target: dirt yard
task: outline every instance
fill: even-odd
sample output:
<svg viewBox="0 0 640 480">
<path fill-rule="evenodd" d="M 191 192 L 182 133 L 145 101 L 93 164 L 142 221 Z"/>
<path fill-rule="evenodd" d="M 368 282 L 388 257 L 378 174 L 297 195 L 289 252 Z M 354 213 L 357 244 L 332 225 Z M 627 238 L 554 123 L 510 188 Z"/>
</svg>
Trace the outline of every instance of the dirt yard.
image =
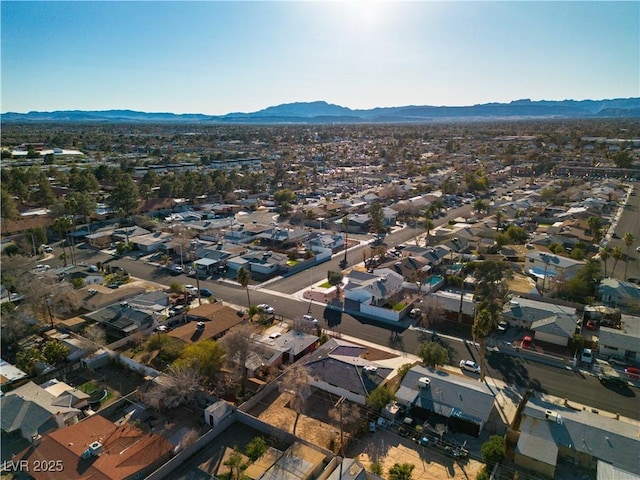
<svg viewBox="0 0 640 480">
<path fill-rule="evenodd" d="M 381 465 L 384 476 L 395 463 L 407 463 L 415 465 L 412 475 L 412 480 L 452 479 L 459 480 L 474 480 L 483 467 L 482 463 L 472 460 L 465 462 L 458 462 L 436 450 L 426 447 L 422 447 L 417 445 L 409 439 L 401 437 L 395 433 L 381 430 L 355 441 L 346 453 L 348 457 L 357 459 L 369 470 L 372 463 L 377 462 Z"/>
</svg>

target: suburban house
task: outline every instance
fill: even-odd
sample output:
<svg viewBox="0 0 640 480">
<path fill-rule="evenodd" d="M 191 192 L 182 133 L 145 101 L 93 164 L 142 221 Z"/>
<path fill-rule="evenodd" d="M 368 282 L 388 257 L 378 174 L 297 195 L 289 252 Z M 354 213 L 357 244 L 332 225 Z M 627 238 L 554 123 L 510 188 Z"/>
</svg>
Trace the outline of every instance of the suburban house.
<svg viewBox="0 0 640 480">
<path fill-rule="evenodd" d="M 266 351 L 270 352 L 269 359 L 263 365 L 274 366 L 284 364 L 293 363 L 316 349 L 318 336 L 292 329 L 274 338 L 268 338 L 258 344 Z"/>
<path fill-rule="evenodd" d="M 640 287 L 630 282 L 623 281 L 613 278 L 606 278 L 602 280 L 597 288 L 597 294 L 601 301 L 607 305 L 626 309 L 631 313 L 640 314 Z"/>
<path fill-rule="evenodd" d="M 75 406 L 81 400 L 80 396 L 81 392 L 67 394 L 66 390 L 55 395 L 31 381 L 0 397 L 0 407 L 2 414 L 0 419 L 2 431 L 10 435 L 21 436 L 30 442 L 42 435 L 52 430 L 76 423 L 83 415 L 80 409 Z"/>
<path fill-rule="evenodd" d="M 173 237 L 172 234 L 164 232 L 155 232 L 134 237 L 131 241 L 137 248 L 137 249 L 146 254 L 151 253 L 165 249 L 167 245 Z"/>
<path fill-rule="evenodd" d="M 256 251 L 252 250 L 242 255 L 231 258 L 226 262 L 231 270 L 238 270 L 242 267 L 249 269 L 255 278 L 267 278 L 276 274 L 287 266 L 288 256 L 283 254 L 270 251 Z"/>
<path fill-rule="evenodd" d="M 612 356 L 626 361 L 631 364 L 640 361 L 640 317 L 623 316 L 622 328 L 620 329 L 605 327 L 600 327 L 598 334 L 598 342 L 599 356 L 607 358 Z"/>
<path fill-rule="evenodd" d="M 367 348 L 337 339 L 331 339 L 311 354 L 309 358 L 304 365 L 313 386 L 321 390 L 326 391 L 338 396 L 343 396 L 349 400 L 364 406 L 367 396 L 386 380 L 394 370 L 363 358 Z"/>
<path fill-rule="evenodd" d="M 573 278 L 576 274 L 584 265 L 583 261 L 574 260 L 570 258 L 554 254 L 535 250 L 525 255 L 525 268 L 526 272 L 535 277 L 541 279 L 548 279 L 549 277 L 562 278 L 566 280 Z"/>
<path fill-rule="evenodd" d="M 544 476 L 553 478 L 559 462 L 565 461 L 597 472 L 597 478 L 625 479 L 637 478 L 640 473 L 640 465 L 637 453 L 640 449 L 637 425 L 628 423 L 623 418 L 613 418 L 588 410 L 546 402 L 537 398 L 529 398 L 521 414 L 514 461 L 516 465 L 535 471 Z M 616 473 L 612 476 L 603 476 L 604 472 Z"/>
<path fill-rule="evenodd" d="M 186 318 L 187 323 L 178 326 L 167 334 L 172 337 L 181 339 L 188 343 L 196 343 L 203 340 L 210 339 L 217 339 L 221 337 L 231 328 L 244 322 L 244 318 L 238 316 L 236 310 L 221 303 L 206 303 L 187 311 Z"/>
<path fill-rule="evenodd" d="M 90 311 L 96 311 L 109 305 L 124 301 L 130 298 L 141 294 L 145 292 L 145 288 L 141 285 L 131 284 L 124 285 L 116 289 L 111 289 L 102 285 L 94 284 L 90 288 L 86 287 L 74 292 L 81 297 L 82 307 Z"/>
<path fill-rule="evenodd" d="M 391 308 L 385 308 L 385 305 L 393 303 L 395 299 L 402 294 L 404 280 L 401 275 L 387 268 L 377 270 L 373 273 L 367 273 L 356 270 L 352 270 L 347 278 L 348 282 L 344 287 L 345 308 L 375 317 L 398 321 L 400 317 L 400 312 Z"/>
<path fill-rule="evenodd" d="M 54 459 L 60 462 L 64 469 L 59 475 L 69 480 L 92 478 L 108 480 L 142 478 L 151 473 L 171 457 L 174 446 L 158 434 L 147 433 L 128 423 L 118 426 L 100 415 L 93 415 L 83 421 L 44 435 L 36 445 L 28 447 L 14 457 L 14 462 L 28 461 L 30 465 L 47 463 Z M 31 469 L 28 474 L 36 480 L 48 480 L 54 477 L 49 469 L 38 471 Z"/>
<path fill-rule="evenodd" d="M 407 372 L 396 394 L 397 403 L 402 405 L 410 411 L 412 417 L 427 421 L 431 415 L 438 415 L 446 418 L 449 427 L 476 436 L 480 434 L 488 421 L 495 405 L 495 397 L 487 385 L 466 377 L 437 371 L 420 366 L 415 366 Z"/>
<path fill-rule="evenodd" d="M 540 300 L 534 300 L 522 297 L 514 297 L 504 304 L 502 313 L 503 319 L 508 322 L 511 326 L 522 327 L 527 329 L 531 329 L 534 322 L 545 319 L 555 319 L 565 317 L 572 318 L 574 329 L 580 317 L 576 312 L 576 308 L 572 306 L 566 306 L 559 304 L 555 304 Z M 542 328 L 541 331 L 547 331 L 548 329 Z M 548 341 L 542 338 L 539 340 Z M 565 321 L 562 321 L 563 326 Z"/>
<path fill-rule="evenodd" d="M 114 304 L 97 311 L 89 313 L 83 316 L 87 319 L 101 324 L 105 327 L 107 334 L 116 337 L 125 337 L 138 331 L 143 330 L 152 326 L 155 320 L 153 314 L 132 305 L 125 301 L 118 304 Z"/>
<path fill-rule="evenodd" d="M 0 359 L 0 386 L 5 386 L 28 376 L 27 374 L 18 368 L 4 360 Z"/>
<path fill-rule="evenodd" d="M 567 346 L 570 340 L 576 332 L 576 326 L 577 322 L 576 315 L 571 315 L 560 313 L 556 313 L 551 316 L 534 321 L 529 328 L 534 332 L 536 340 L 562 346 Z"/>
</svg>

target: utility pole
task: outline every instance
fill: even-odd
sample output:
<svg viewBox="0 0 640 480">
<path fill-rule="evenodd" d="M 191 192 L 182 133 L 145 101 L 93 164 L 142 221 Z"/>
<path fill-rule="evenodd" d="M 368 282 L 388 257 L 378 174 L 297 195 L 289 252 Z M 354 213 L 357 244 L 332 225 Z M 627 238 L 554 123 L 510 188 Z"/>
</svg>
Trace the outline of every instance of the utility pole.
<svg viewBox="0 0 640 480">
<path fill-rule="evenodd" d="M 340 450 L 343 457 L 344 457 L 344 447 L 343 424 L 343 412 L 342 407 L 344 402 L 346 398 L 343 396 L 336 402 L 335 407 L 339 409 L 340 420 Z"/>
<path fill-rule="evenodd" d="M 50 320 L 51 326 L 51 328 L 54 328 L 53 315 L 52 317 L 51 307 L 51 303 L 52 303 L 50 298 L 47 298 L 46 300 L 46 304 Z"/>
</svg>

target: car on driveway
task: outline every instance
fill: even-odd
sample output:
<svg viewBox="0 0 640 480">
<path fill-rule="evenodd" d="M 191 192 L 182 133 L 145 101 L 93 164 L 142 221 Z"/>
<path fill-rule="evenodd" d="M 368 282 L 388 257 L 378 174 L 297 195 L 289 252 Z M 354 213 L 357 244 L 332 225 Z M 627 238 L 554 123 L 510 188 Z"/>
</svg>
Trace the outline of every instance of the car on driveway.
<svg viewBox="0 0 640 480">
<path fill-rule="evenodd" d="M 498 333 L 502 334 L 506 332 L 509 327 L 509 323 L 508 322 L 503 320 L 498 323 L 497 329 L 497 333 Z"/>
<path fill-rule="evenodd" d="M 184 284 L 184 290 L 188 292 L 193 295 L 196 295 L 198 291 L 198 289 L 194 286 L 190 284 L 186 284 L 185 286 Z"/>
<path fill-rule="evenodd" d="M 479 374 L 481 370 L 479 365 L 475 362 L 471 360 L 461 360 L 459 364 L 460 368 L 467 371 Z"/>
<path fill-rule="evenodd" d="M 527 349 L 531 348 L 533 343 L 532 339 L 533 338 L 529 336 L 525 336 L 521 342 L 521 348 Z"/>
</svg>

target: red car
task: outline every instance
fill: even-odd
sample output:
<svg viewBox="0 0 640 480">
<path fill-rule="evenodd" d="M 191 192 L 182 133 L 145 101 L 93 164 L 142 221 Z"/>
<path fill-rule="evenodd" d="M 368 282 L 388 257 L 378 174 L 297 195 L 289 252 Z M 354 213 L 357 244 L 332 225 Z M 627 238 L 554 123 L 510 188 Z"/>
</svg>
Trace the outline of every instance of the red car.
<svg viewBox="0 0 640 480">
<path fill-rule="evenodd" d="M 596 322 L 589 320 L 586 324 L 586 329 L 589 330 L 595 331 L 597 328 Z"/>
<path fill-rule="evenodd" d="M 633 378 L 633 379 L 640 380 L 640 368 L 632 367 L 628 367 L 624 369 L 626 377 Z"/>
<path fill-rule="evenodd" d="M 525 336 L 522 341 L 521 344 L 521 348 L 531 348 L 532 344 L 532 337 L 528 336 Z"/>
</svg>

